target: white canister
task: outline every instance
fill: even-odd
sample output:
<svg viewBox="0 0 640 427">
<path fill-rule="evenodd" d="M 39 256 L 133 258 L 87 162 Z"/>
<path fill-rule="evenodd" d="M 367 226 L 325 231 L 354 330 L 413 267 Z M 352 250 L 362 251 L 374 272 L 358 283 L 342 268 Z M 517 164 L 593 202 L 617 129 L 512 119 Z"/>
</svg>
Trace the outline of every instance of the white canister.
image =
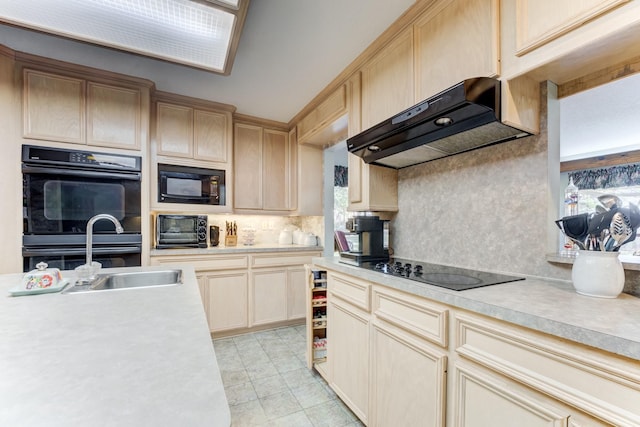
<svg viewBox="0 0 640 427">
<path fill-rule="evenodd" d="M 317 236 L 316 236 L 311 233 L 309 233 L 305 235 L 303 242 L 304 245 L 309 246 L 317 246 L 318 242 Z"/>
<path fill-rule="evenodd" d="M 293 233 L 291 230 L 287 230 L 285 229 L 280 232 L 279 236 L 278 243 L 282 245 L 291 245 L 293 242 Z"/>
<path fill-rule="evenodd" d="M 572 268 L 572 279 L 573 285 L 577 293 L 588 296 L 606 298 L 616 298 L 622 291 L 624 287 L 625 277 L 624 269 L 618 257 L 619 252 L 601 251 L 579 250 Z"/>
<path fill-rule="evenodd" d="M 293 231 L 293 243 L 296 244 L 302 244 L 304 243 L 305 233 L 302 231 L 298 229 L 297 229 Z"/>
</svg>

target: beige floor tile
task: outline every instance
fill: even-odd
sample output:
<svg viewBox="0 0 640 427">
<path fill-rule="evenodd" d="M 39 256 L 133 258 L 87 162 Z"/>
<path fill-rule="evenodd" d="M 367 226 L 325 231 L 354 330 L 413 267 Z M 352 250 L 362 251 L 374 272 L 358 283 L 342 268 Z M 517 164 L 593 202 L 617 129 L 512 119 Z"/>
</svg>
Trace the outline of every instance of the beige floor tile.
<svg viewBox="0 0 640 427">
<path fill-rule="evenodd" d="M 229 406 L 233 406 L 253 400 L 257 400 L 258 397 L 251 382 L 247 382 L 233 385 L 225 387 L 225 392 Z"/>
<path fill-rule="evenodd" d="M 249 377 L 246 371 L 243 369 L 237 370 L 239 369 L 227 370 L 221 368 L 221 375 L 225 388 L 233 385 L 245 383 L 250 381 Z"/>
<path fill-rule="evenodd" d="M 353 421 L 352 416 L 334 401 L 329 404 L 322 404 L 305 409 L 305 412 L 307 416 L 311 421 L 315 427 L 340 427 L 350 425 Z"/>
<path fill-rule="evenodd" d="M 258 397 L 261 398 L 265 397 L 269 395 L 279 393 L 288 390 L 288 387 L 282 376 L 278 375 L 271 376 L 252 380 L 253 387 Z"/>
<path fill-rule="evenodd" d="M 232 406 L 230 406 L 231 418 L 233 427 L 237 427 L 256 426 L 265 425 L 268 421 L 267 417 L 261 405 L 259 400 L 253 400 L 248 402 Z"/>
<path fill-rule="evenodd" d="M 289 390 L 286 390 L 279 393 L 269 395 L 259 400 L 264 411 L 268 419 L 271 420 L 275 419 L 301 411 L 302 409 L 297 400 Z"/>
<path fill-rule="evenodd" d="M 285 416 L 268 422 L 267 425 L 269 427 L 313 427 L 313 425 L 306 415 L 304 411 L 301 411 L 291 414 Z"/>
<path fill-rule="evenodd" d="M 327 392 L 323 385 L 318 382 L 311 383 L 307 383 L 291 389 L 292 394 L 295 396 L 301 406 L 306 409 L 323 403 L 327 403 L 333 400 L 331 394 Z"/>
<path fill-rule="evenodd" d="M 272 358 L 273 363 L 279 373 L 283 373 L 301 369 L 305 368 L 305 366 L 300 360 L 300 359 L 293 355 L 289 355 L 281 358 Z"/>
<path fill-rule="evenodd" d="M 252 380 L 273 376 L 278 374 L 278 371 L 275 365 L 269 360 L 264 362 L 250 364 L 246 366 L 246 370 L 248 377 Z"/>
<path fill-rule="evenodd" d="M 289 388 L 294 388 L 303 384 L 311 382 L 316 382 L 320 377 L 305 367 L 304 368 L 298 369 L 292 371 L 284 372 L 281 374 L 284 380 Z"/>
</svg>

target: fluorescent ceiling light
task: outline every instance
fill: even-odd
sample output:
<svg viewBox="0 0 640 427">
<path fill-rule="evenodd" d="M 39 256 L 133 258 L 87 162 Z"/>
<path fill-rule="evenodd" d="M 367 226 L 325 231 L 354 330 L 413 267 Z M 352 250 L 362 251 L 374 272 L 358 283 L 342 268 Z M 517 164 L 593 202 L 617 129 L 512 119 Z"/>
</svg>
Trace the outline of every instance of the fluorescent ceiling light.
<svg viewBox="0 0 640 427">
<path fill-rule="evenodd" d="M 0 20 L 9 23 L 88 42 L 225 74 L 229 72 L 246 12 L 248 1 L 232 0 L 209 0 L 203 1 L 177 0 L 21 0 L 17 1 L 0 1 Z"/>
</svg>

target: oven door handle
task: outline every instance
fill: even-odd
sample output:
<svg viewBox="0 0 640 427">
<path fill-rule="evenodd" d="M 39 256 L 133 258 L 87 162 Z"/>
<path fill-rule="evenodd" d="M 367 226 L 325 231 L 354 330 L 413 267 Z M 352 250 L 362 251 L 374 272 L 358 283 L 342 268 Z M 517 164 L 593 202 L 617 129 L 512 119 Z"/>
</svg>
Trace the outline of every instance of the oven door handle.
<svg viewBox="0 0 640 427">
<path fill-rule="evenodd" d="M 119 179 L 139 181 L 141 180 L 141 173 L 123 172 L 101 172 L 73 169 L 57 168 L 37 167 L 39 166 L 22 165 L 22 170 L 23 174 L 36 174 L 59 175 L 63 175 L 87 178 Z"/>
<path fill-rule="evenodd" d="M 22 252 L 23 256 L 34 256 L 55 255 L 59 256 L 82 255 L 86 253 L 86 248 L 32 248 L 24 247 Z M 119 246 L 117 247 L 94 247 L 92 251 L 93 255 L 129 254 L 141 253 L 141 246 Z"/>
</svg>

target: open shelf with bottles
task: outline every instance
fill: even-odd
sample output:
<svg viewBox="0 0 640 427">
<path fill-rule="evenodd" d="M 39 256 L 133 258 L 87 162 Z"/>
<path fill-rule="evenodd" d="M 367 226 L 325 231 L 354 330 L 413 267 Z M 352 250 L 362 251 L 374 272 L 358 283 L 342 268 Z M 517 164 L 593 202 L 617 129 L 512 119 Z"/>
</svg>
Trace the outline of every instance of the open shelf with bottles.
<svg viewBox="0 0 640 427">
<path fill-rule="evenodd" d="M 325 376 L 324 371 L 324 365 L 326 358 L 328 341 L 327 332 L 327 274 L 325 270 L 318 270 L 311 267 L 313 266 L 306 266 L 308 279 L 307 294 L 307 364 L 309 369 L 315 368 L 321 375 Z"/>
</svg>

